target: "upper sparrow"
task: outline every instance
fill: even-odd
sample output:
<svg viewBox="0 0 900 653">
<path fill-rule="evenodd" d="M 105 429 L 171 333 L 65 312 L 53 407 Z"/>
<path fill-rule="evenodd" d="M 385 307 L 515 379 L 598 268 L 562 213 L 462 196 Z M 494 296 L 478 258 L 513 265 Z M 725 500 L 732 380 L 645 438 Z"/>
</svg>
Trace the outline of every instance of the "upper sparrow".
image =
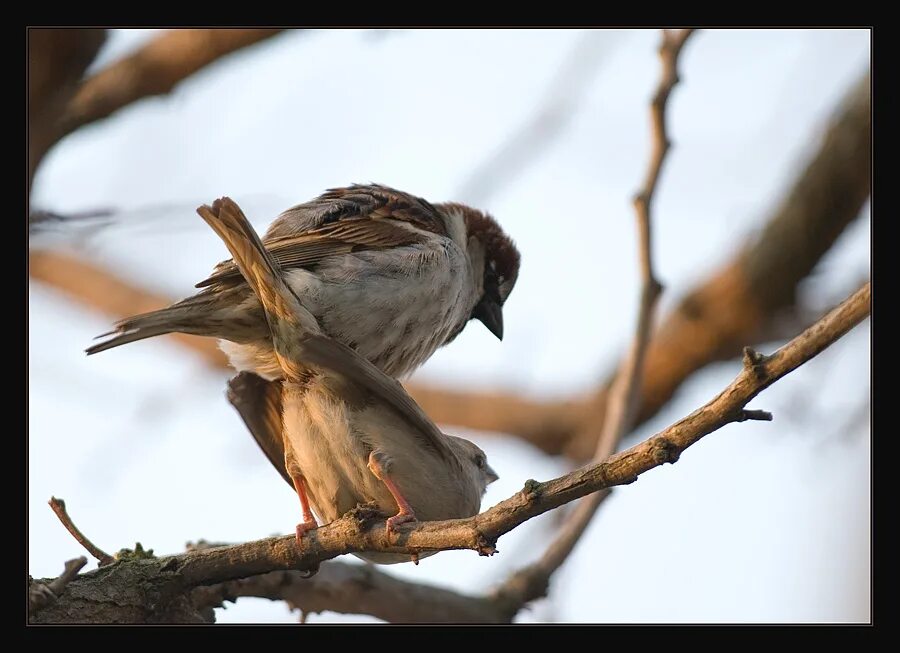
<svg viewBox="0 0 900 653">
<path fill-rule="evenodd" d="M 230 385 L 249 383 L 244 392 L 281 390 L 283 406 L 270 424 L 264 417 L 256 424 L 269 432 L 267 453 L 299 496 L 305 519 L 297 528 L 297 540 L 317 524 L 309 508 L 329 522 L 361 503 L 373 502 L 388 516 L 388 530 L 419 517 L 428 520 L 460 518 L 477 514 L 486 486 L 498 477 L 488 465 L 484 452 L 470 441 L 442 434 L 399 384 L 347 346 L 321 334 L 318 324 L 286 282 L 238 206 L 227 197 L 197 210 L 228 246 L 241 273 L 261 303 L 272 338 L 275 359 L 282 370 L 283 383 L 267 384 L 254 374 L 242 373 Z M 375 552 L 359 556 L 385 564 L 410 560 L 410 555 Z M 254 419 L 270 411 L 252 411 Z"/>
<path fill-rule="evenodd" d="M 318 323 L 323 333 L 351 347 L 391 377 L 402 377 L 419 367 L 441 346 L 453 340 L 472 317 L 480 320 L 500 339 L 503 334 L 502 307 L 516 283 L 520 257 L 516 247 L 491 216 L 458 203 L 432 204 L 421 198 L 380 185 L 357 185 L 330 190 L 316 199 L 284 211 L 272 224 L 261 242 L 282 271 L 287 284 Z M 110 338 L 87 349 L 88 355 L 151 336 L 179 332 L 216 337 L 235 369 L 253 371 L 267 379 L 278 379 L 282 373 L 272 349 L 271 336 L 259 301 L 248 286 L 231 260 L 218 264 L 210 277 L 196 285 L 202 291 L 169 307 L 119 321 Z"/>
</svg>

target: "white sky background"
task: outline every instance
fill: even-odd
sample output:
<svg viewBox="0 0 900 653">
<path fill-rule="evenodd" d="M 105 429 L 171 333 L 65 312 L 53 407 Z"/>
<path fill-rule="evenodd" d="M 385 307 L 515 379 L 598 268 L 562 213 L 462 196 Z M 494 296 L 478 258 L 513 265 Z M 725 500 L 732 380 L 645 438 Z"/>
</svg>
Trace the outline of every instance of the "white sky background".
<svg viewBox="0 0 900 653">
<path fill-rule="evenodd" d="M 476 322 L 425 365 L 416 378 L 457 387 L 502 387 L 540 397 L 587 390 L 616 360 L 633 326 L 638 284 L 632 196 L 644 174 L 649 148 L 648 101 L 659 77 L 656 31 L 393 31 L 382 37 L 352 30 L 288 34 L 220 62 L 179 85 L 171 95 L 141 102 L 68 138 L 47 156 L 35 180 L 33 203 L 63 213 L 111 206 L 126 211 L 113 227 L 75 230 L 82 251 L 153 289 L 181 298 L 228 253 L 192 209 L 225 193 L 237 199 L 261 231 L 279 211 L 334 186 L 374 180 L 435 200 L 469 201 L 497 216 L 524 254 L 519 282 L 505 309 L 506 331 L 502 344 Z M 520 614 L 519 621 L 644 622 L 868 621 L 870 614 L 870 425 L 862 408 L 870 393 L 868 321 L 818 358 L 762 394 L 750 406 L 774 411 L 775 422 L 730 425 L 689 449 L 678 464 L 651 471 L 610 498 L 551 587 L 551 597 Z M 45 504 L 51 495 L 65 498 L 78 527 L 108 552 L 139 542 L 159 553 L 179 552 L 188 540 L 242 541 L 292 531 L 299 514 L 295 498 L 263 456 L 224 397 L 225 377 L 164 336 L 87 358 L 82 350 L 113 321 L 38 283 L 29 283 L 29 572 L 36 577 L 59 575 L 64 561 L 83 553 Z M 668 105 L 672 149 L 654 205 L 655 259 L 667 289 L 661 312 L 729 255 L 765 220 L 812 150 L 837 102 L 869 64 L 867 30 L 700 31 L 687 45 L 681 60 L 681 79 Z M 472 552 L 446 552 L 411 565 L 381 568 L 398 576 L 478 593 L 542 552 L 558 516 L 550 513 L 499 539 L 499 555 L 485 559 Z M 823 307 L 847 295 L 870 273 L 868 206 L 804 286 L 809 302 Z M 489 489 L 485 508 L 517 491 L 527 478 L 546 479 L 568 470 L 566 460 L 548 458 L 519 440 L 447 429 L 479 441 L 502 478 Z M 531 159 L 527 147 L 506 156 L 516 163 L 505 177 L 472 180 L 470 176 L 548 104 L 564 111 L 555 136 Z M 685 384 L 670 406 L 638 432 L 643 438 L 712 398 L 740 369 L 734 362 L 713 366 Z M 283 604 L 245 598 L 216 614 L 220 622 L 296 621 Z M 98 63 L 103 64 L 141 44 L 153 31 L 114 31 Z M 323 613 L 308 621 L 373 621 L 371 617 Z M 580 62 L 569 79 L 553 82 L 571 56 Z"/>
</svg>

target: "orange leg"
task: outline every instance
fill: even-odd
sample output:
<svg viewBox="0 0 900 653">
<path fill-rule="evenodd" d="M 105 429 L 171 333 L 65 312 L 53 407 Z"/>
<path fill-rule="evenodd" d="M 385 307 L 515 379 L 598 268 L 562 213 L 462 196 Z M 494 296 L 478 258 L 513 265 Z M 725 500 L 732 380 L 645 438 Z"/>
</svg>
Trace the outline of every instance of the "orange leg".
<svg viewBox="0 0 900 653">
<path fill-rule="evenodd" d="M 417 519 L 412 508 L 402 495 L 398 487 L 382 469 L 378 462 L 374 452 L 369 454 L 368 465 L 371 472 L 380 480 L 384 483 L 398 505 L 399 511 L 397 514 L 387 520 L 386 528 L 389 535 L 395 528 L 399 524 L 416 521 Z"/>
<path fill-rule="evenodd" d="M 310 530 L 317 528 L 318 525 L 310 509 L 306 489 L 306 483 L 303 475 L 293 475 L 292 473 L 291 477 L 296 491 L 300 500 L 301 506 L 303 513 L 303 522 L 296 525 L 296 538 L 298 545 L 300 544 L 303 534 Z"/>
</svg>

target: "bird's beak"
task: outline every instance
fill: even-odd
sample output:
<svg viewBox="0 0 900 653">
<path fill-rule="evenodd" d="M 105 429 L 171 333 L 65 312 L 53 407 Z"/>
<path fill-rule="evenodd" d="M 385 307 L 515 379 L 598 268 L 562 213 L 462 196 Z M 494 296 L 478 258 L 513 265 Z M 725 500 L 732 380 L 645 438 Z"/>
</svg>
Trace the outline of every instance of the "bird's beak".
<svg viewBox="0 0 900 653">
<path fill-rule="evenodd" d="M 488 479 L 488 484 L 489 484 L 495 481 L 499 478 L 498 474 L 489 466 L 491 465 L 486 465 L 484 470 L 486 475 Z"/>
<path fill-rule="evenodd" d="M 503 338 L 503 320 L 502 309 L 499 303 L 491 299 L 485 295 L 474 308 L 471 316 L 482 322 L 501 342 Z"/>
</svg>

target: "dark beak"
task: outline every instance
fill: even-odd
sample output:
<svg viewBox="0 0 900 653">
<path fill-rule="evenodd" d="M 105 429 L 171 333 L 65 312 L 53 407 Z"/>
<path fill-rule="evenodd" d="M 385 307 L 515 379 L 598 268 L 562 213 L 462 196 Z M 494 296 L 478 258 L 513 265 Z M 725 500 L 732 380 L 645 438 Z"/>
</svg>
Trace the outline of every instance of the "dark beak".
<svg viewBox="0 0 900 653">
<path fill-rule="evenodd" d="M 485 468 L 485 473 L 488 479 L 488 484 L 489 484 L 495 481 L 499 478 L 498 474 L 487 464 Z"/>
<path fill-rule="evenodd" d="M 501 342 L 503 338 L 503 320 L 502 309 L 499 303 L 491 299 L 486 294 L 475 307 L 472 313 L 472 317 L 482 322 Z"/>
</svg>

